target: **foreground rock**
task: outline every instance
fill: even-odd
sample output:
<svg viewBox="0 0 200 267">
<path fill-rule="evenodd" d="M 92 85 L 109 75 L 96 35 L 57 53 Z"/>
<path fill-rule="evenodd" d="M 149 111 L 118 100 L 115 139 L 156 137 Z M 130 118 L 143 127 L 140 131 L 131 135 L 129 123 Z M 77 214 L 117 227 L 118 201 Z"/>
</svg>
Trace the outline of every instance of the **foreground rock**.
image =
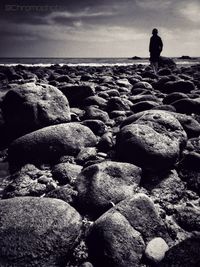
<svg viewBox="0 0 200 267">
<path fill-rule="evenodd" d="M 119 202 L 127 197 L 131 197 L 134 193 L 137 186 L 139 185 L 141 177 L 141 169 L 137 167 L 132 164 L 107 161 L 101 163 L 92 165 L 84 169 L 78 177 L 76 182 L 77 186 L 78 196 L 78 206 L 80 210 L 89 214 L 94 218 L 110 208 L 115 204 Z"/>
<path fill-rule="evenodd" d="M 22 135 L 25 133 L 47 126 L 51 125 L 70 121 L 70 113 L 69 104 L 67 98 L 55 87 L 50 85 L 44 84 L 37 85 L 33 83 L 29 83 L 21 85 L 15 85 L 9 90 L 4 99 L 2 105 L 3 115 L 7 129 L 8 127 L 8 134 L 13 135 L 14 137 Z"/>
<path fill-rule="evenodd" d="M 136 267 L 141 265 L 139 265 L 144 249 L 144 242 L 140 233 L 132 228 L 130 224 L 126 218 L 117 211 L 112 214 L 106 214 L 99 218 L 94 224 L 90 233 L 88 240 L 90 255 L 92 261 L 97 267 L 104 266 L 119 266 L 121 267 L 134 266 Z"/>
<path fill-rule="evenodd" d="M 74 155 L 78 153 L 81 149 L 83 147 L 95 146 L 97 142 L 96 138 L 92 131 L 89 128 L 78 123 L 67 123 L 53 126 L 46 127 L 21 137 L 17 139 L 10 145 L 9 150 L 9 159 L 10 163 L 18 164 L 34 162 L 44 163 L 43 162 L 55 161 L 63 155 Z"/>
<path fill-rule="evenodd" d="M 123 160 L 130 162 L 145 169 L 152 171 L 157 171 L 170 168 L 176 163 L 179 157 L 180 152 L 182 148 L 186 144 L 187 136 L 185 132 L 177 119 L 168 112 L 162 111 L 153 110 L 151 111 L 147 111 L 134 115 L 127 119 L 122 125 L 132 123 L 122 128 L 117 137 L 117 149 L 118 157 Z"/>
<path fill-rule="evenodd" d="M 66 203 L 56 199 L 41 198 L 25 197 L 6 200 L 0 200 L 0 215 L 1 219 L 0 232 L 0 241 L 1 245 L 0 250 L 0 264 L 2 267 L 9 266 L 17 266 L 21 267 L 25 266 L 29 267 L 38 266 L 50 267 L 61 266 L 65 263 L 69 253 L 73 247 L 80 233 L 81 223 L 81 218 L 77 211 Z"/>
</svg>

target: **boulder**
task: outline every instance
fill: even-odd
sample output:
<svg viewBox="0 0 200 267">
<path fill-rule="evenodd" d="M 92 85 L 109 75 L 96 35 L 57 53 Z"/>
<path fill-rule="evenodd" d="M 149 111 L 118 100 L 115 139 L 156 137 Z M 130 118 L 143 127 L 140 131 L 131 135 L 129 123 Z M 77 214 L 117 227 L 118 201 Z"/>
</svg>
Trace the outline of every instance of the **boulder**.
<svg viewBox="0 0 200 267">
<path fill-rule="evenodd" d="M 67 162 L 65 163 L 60 163 L 56 165 L 52 168 L 52 172 L 53 178 L 59 182 L 59 184 L 63 185 L 68 184 L 66 183 L 73 184 L 74 183 L 77 177 L 80 173 L 82 168 L 82 166 L 74 164 L 72 164 Z"/>
<path fill-rule="evenodd" d="M 92 87 L 88 85 L 83 84 L 81 85 L 68 85 L 60 86 L 59 88 L 67 98 L 70 104 L 70 106 L 74 107 L 75 106 L 79 106 L 83 104 L 83 100 L 88 97 L 93 96 L 95 92 L 93 88 Z"/>
<path fill-rule="evenodd" d="M 159 267 L 169 267 L 173 266 L 180 267 L 188 267 L 188 266 L 192 267 L 196 267 L 200 265 L 200 238 L 199 236 L 200 235 L 188 238 L 183 241 L 172 247 L 167 251 L 164 259 L 159 263 Z"/>
<path fill-rule="evenodd" d="M 186 94 L 191 92 L 191 91 L 195 89 L 195 87 L 193 83 L 194 82 L 188 81 L 181 80 L 177 81 L 170 81 L 165 83 L 163 87 L 163 92 L 170 94 L 169 93 L 177 92 L 186 93 Z"/>
<path fill-rule="evenodd" d="M 140 233 L 133 228 L 131 226 L 127 219 L 118 212 L 116 211 L 112 214 L 105 214 L 98 219 L 93 225 L 91 230 L 87 241 L 89 249 L 89 255 L 94 265 L 98 267 L 103 266 L 116 266 L 125 267 L 130 266 L 139 267 L 142 256 L 144 249 L 144 242 Z"/>
<path fill-rule="evenodd" d="M 86 110 L 85 116 L 84 116 L 86 120 L 90 119 L 95 120 L 100 120 L 104 122 L 108 122 L 109 121 L 109 117 L 108 113 L 100 109 L 95 106 L 90 106 L 85 109 L 85 112 Z"/>
<path fill-rule="evenodd" d="M 82 147 L 86 147 L 95 146 L 97 142 L 96 138 L 92 131 L 89 128 L 78 123 L 65 123 L 67 124 L 62 124 L 46 127 L 21 137 L 12 142 L 9 148 L 8 154 L 10 163 L 19 164 L 26 163 L 37 162 L 44 163 L 42 162 L 56 161 L 60 157 L 64 155 L 75 155 L 79 152 Z"/>
<path fill-rule="evenodd" d="M 13 85 L 11 89 L 7 93 L 4 98 L 2 103 L 2 107 L 3 115 L 5 122 L 7 128 L 8 134 L 13 135 L 13 137 L 17 137 L 24 134 L 46 126 L 62 123 L 70 121 L 70 113 L 69 104 L 67 99 L 57 88 L 47 84 L 40 84 L 29 83 L 21 85 Z"/>
<path fill-rule="evenodd" d="M 146 195 L 142 193 L 137 193 L 132 198 L 128 198 L 120 202 L 114 207 L 107 212 L 112 213 L 117 211 L 125 217 L 129 222 L 132 227 L 139 232 L 140 232 L 145 242 L 148 242 L 154 238 L 159 236 L 163 238 L 166 242 L 170 242 L 171 240 L 168 233 L 165 225 L 158 213 L 156 209 L 152 200 Z"/>
<path fill-rule="evenodd" d="M 134 193 L 137 186 L 139 185 L 141 177 L 141 169 L 131 164 L 116 162 L 106 161 L 101 163 L 92 165 L 82 170 L 81 174 L 77 177 L 76 186 L 78 193 L 78 207 L 82 212 L 91 214 L 94 218 L 95 217 L 101 214 L 105 211 L 112 207 L 113 203 L 115 204 L 119 202 L 127 197 L 131 197 Z"/>
<path fill-rule="evenodd" d="M 46 266 L 56 267 L 61 266 L 66 263 L 70 253 L 80 233 L 81 227 L 81 218 L 78 212 L 68 204 L 60 200 L 47 198 L 25 197 L 16 198 L 0 201 L 0 215 L 1 219 L 0 232 L 0 241 L 1 245 L 0 250 L 0 264 L 2 267 L 11 266 L 26 267 L 41 266 L 48 267 Z"/>
<path fill-rule="evenodd" d="M 117 148 L 117 154 L 119 158 L 124 161 L 129 162 L 148 170 L 153 171 L 158 171 L 172 167 L 176 163 L 178 159 L 180 150 L 179 147 L 179 143 L 177 140 L 173 140 L 165 135 L 157 132 L 152 128 L 146 125 L 131 124 L 122 128 L 118 135 L 116 144 Z"/>
</svg>

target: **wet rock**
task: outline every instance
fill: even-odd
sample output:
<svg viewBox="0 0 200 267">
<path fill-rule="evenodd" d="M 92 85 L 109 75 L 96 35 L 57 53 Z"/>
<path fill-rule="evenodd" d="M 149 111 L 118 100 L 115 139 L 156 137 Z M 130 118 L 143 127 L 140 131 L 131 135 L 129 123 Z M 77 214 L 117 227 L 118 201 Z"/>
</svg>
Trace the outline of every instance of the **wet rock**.
<svg viewBox="0 0 200 267">
<path fill-rule="evenodd" d="M 54 179 L 58 181 L 60 185 L 64 185 L 68 183 L 71 184 L 73 184 L 75 181 L 77 177 L 80 173 L 82 168 L 82 166 L 74 164 L 68 163 L 60 163 L 56 165 L 52 168 L 52 174 Z"/>
<path fill-rule="evenodd" d="M 196 101 L 195 99 L 184 98 L 186 99 L 181 99 L 176 101 L 170 104 L 173 105 L 175 107 L 177 112 L 182 113 L 189 114 L 193 114 L 191 113 L 198 114 L 199 116 L 200 112 L 200 101 Z"/>
<path fill-rule="evenodd" d="M 153 109 L 159 105 L 157 102 L 151 101 L 142 101 L 140 102 L 139 102 L 135 104 L 131 107 L 131 110 L 135 113 L 136 113 L 147 110 L 152 109 Z"/>
<path fill-rule="evenodd" d="M 176 209 L 175 219 L 182 228 L 188 231 L 200 231 L 200 208 L 196 206 L 191 207 L 185 206 L 181 206 Z"/>
<path fill-rule="evenodd" d="M 107 128 L 104 122 L 101 120 L 95 119 L 97 120 L 91 119 L 87 120 L 82 121 L 82 124 L 88 127 L 93 131 L 95 135 L 99 135 L 100 136 L 104 134 L 106 132 Z"/>
<path fill-rule="evenodd" d="M 140 262 L 144 249 L 144 242 L 139 232 L 132 228 L 126 218 L 116 211 L 112 214 L 105 214 L 96 221 L 92 227 L 88 240 L 89 250 L 89 254 L 95 266 L 119 266 L 123 267 L 130 266 L 140 266 Z"/>
<path fill-rule="evenodd" d="M 123 127 L 118 135 L 116 144 L 117 148 L 117 153 L 119 158 L 124 161 L 130 162 L 145 169 L 152 171 L 157 171 L 170 168 L 175 164 L 178 159 L 179 155 L 179 145 L 177 141 L 174 141 L 168 137 L 156 132 L 155 130 L 148 126 L 144 125 L 134 124 L 130 124 L 130 125 Z"/>
<path fill-rule="evenodd" d="M 153 201 L 146 195 L 141 193 L 137 194 L 135 194 L 132 198 L 128 198 L 122 201 L 115 206 L 115 207 L 108 211 L 108 213 L 115 211 L 115 210 L 121 213 L 129 222 L 132 227 L 136 230 L 141 233 L 143 238 L 145 242 L 147 242 L 158 236 L 163 238 L 167 242 L 171 240 L 171 239 L 168 234 L 167 230 L 154 205 Z"/>
<path fill-rule="evenodd" d="M 191 116 L 189 116 L 185 114 L 178 113 L 172 112 L 174 113 L 171 113 L 180 123 L 187 134 L 188 138 L 198 137 L 200 134 L 200 123 Z"/>
<path fill-rule="evenodd" d="M 95 92 L 93 88 L 91 86 L 82 84 L 84 85 L 65 85 L 59 88 L 67 98 L 70 104 L 70 107 L 79 106 L 83 104 L 83 100 L 88 97 L 93 96 Z"/>
<path fill-rule="evenodd" d="M 200 237 L 196 235 L 196 237 L 187 238 L 187 239 L 170 248 L 162 262 L 158 263 L 160 267 L 169 267 L 173 266 L 180 267 L 188 267 L 188 266 L 192 267 L 196 267 L 200 265 Z"/>
<path fill-rule="evenodd" d="M 1 220 L 0 233 L 1 248 L 0 249 L 0 266 L 9 266 L 13 265 L 21 267 L 24 266 L 59 266 L 66 262 L 69 252 L 73 247 L 80 233 L 81 223 L 81 218 L 77 211 L 68 204 L 60 200 L 47 198 L 22 197 L 5 200 L 1 200 L 0 213 Z"/>
<path fill-rule="evenodd" d="M 100 109 L 95 106 L 90 106 L 85 109 L 86 113 L 85 114 L 85 118 L 86 120 L 91 119 L 96 120 L 100 120 L 104 122 L 108 122 L 109 121 L 109 117 L 108 113 Z"/>
<path fill-rule="evenodd" d="M 112 149 L 115 143 L 114 140 L 112 132 L 108 132 L 106 133 L 101 137 L 97 146 L 100 151 L 106 152 Z"/>
<path fill-rule="evenodd" d="M 95 217 L 112 207 L 112 203 L 117 203 L 124 199 L 133 195 L 136 188 L 140 182 L 141 176 L 141 169 L 131 164 L 107 161 L 101 163 L 92 165 L 84 169 L 78 177 L 77 179 L 76 186 L 78 193 L 78 203 L 79 209 L 85 212 L 90 214 Z"/>
<path fill-rule="evenodd" d="M 164 174 L 152 175 L 152 177 L 147 177 L 149 176 L 142 178 L 145 180 L 143 186 L 149 191 L 152 198 L 152 199 L 158 203 L 164 208 L 170 203 L 171 204 L 177 203 L 183 196 L 186 188 L 185 184 L 180 178 L 175 170 L 172 170 Z"/>
<path fill-rule="evenodd" d="M 8 134 L 14 135 L 16 137 L 40 128 L 51 125 L 70 121 L 70 113 L 68 101 L 66 97 L 56 88 L 52 86 L 45 84 L 36 85 L 33 83 L 28 83 L 23 85 L 18 86 L 18 85 L 13 86 L 4 97 L 2 105 L 3 115 L 7 129 L 8 129 Z"/>
<path fill-rule="evenodd" d="M 132 91 L 130 92 L 134 93 L 134 90 L 138 88 L 151 89 L 152 89 L 152 87 L 150 83 L 141 81 L 136 83 L 135 83 L 132 88 Z"/>
<path fill-rule="evenodd" d="M 81 150 L 78 154 L 76 158 L 76 162 L 79 164 L 83 164 L 82 165 L 86 163 L 87 161 L 96 159 L 97 151 L 97 149 L 93 147 L 88 147 L 81 149 Z"/>
<path fill-rule="evenodd" d="M 68 185 L 63 185 L 65 186 L 60 186 L 53 190 L 47 193 L 45 197 L 52 198 L 54 198 L 62 200 L 67 203 L 73 205 L 75 199 L 77 195 L 77 191 L 74 190 L 72 186 Z"/>
<path fill-rule="evenodd" d="M 165 241 L 165 240 L 159 237 L 152 239 L 147 245 L 147 246 L 145 250 L 145 254 L 146 258 L 152 262 L 153 263 L 158 263 L 164 258 L 165 254 L 169 249 L 169 247 Z"/>
<path fill-rule="evenodd" d="M 170 69 L 168 68 L 163 68 L 159 70 L 158 73 L 159 76 L 165 76 L 173 74 L 172 73 Z"/>
<path fill-rule="evenodd" d="M 101 97 L 96 95 L 97 96 L 92 96 L 85 98 L 83 102 L 84 106 L 96 105 L 100 107 L 101 108 L 105 108 L 107 105 L 107 100 L 105 100 L 105 99 Z"/>
<path fill-rule="evenodd" d="M 163 99 L 163 103 L 166 104 L 171 104 L 176 101 L 181 100 L 179 99 L 190 98 L 187 96 L 188 95 L 180 92 L 175 92 L 170 94 L 169 94 Z"/>
<path fill-rule="evenodd" d="M 163 92 L 167 93 L 170 94 L 168 93 L 179 92 L 186 93 L 186 94 L 191 92 L 191 91 L 195 89 L 195 88 L 194 84 L 190 81 L 178 80 L 180 81 L 170 81 L 165 83 L 163 88 Z"/>
<path fill-rule="evenodd" d="M 123 99 L 119 97 L 111 97 L 108 101 L 107 106 L 107 110 L 110 112 L 114 110 L 124 111 L 129 110 L 130 110 L 130 105 L 133 104 L 126 99 Z"/>
<path fill-rule="evenodd" d="M 89 128 L 78 123 L 67 123 L 53 126 L 46 127 L 21 137 L 17 139 L 10 145 L 8 154 L 10 163 L 21 164 L 27 162 L 44 162 L 55 161 L 60 157 L 64 155 L 75 155 L 79 152 L 82 147 L 95 146 L 97 141 L 95 136 Z"/>
</svg>

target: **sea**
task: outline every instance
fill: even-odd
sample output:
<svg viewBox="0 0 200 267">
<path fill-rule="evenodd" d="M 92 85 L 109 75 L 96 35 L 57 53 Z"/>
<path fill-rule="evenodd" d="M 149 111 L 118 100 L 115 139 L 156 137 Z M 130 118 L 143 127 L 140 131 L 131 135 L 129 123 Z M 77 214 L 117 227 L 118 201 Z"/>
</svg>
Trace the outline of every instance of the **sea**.
<svg viewBox="0 0 200 267">
<path fill-rule="evenodd" d="M 23 65 L 30 66 L 43 66 L 45 67 L 57 64 L 61 65 L 76 66 L 126 66 L 136 64 L 149 65 L 149 58 L 57 58 L 53 57 L 55 58 L 0 58 L 0 66 L 4 65 L 9 66 Z M 173 57 L 172 59 L 176 62 L 177 66 L 189 66 L 197 64 L 200 64 L 200 57 L 190 58 L 183 58 Z"/>
</svg>

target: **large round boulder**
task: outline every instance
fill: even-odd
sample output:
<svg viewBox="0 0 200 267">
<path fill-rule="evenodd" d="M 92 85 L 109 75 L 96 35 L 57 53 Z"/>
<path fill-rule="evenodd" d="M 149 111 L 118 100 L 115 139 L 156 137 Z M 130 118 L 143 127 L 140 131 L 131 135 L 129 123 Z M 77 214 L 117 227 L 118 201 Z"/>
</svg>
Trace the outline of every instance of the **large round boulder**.
<svg viewBox="0 0 200 267">
<path fill-rule="evenodd" d="M 187 136 L 181 125 L 177 119 L 172 115 L 169 112 L 157 110 L 149 110 L 129 117 L 123 124 L 124 125 L 117 136 L 116 145 L 117 150 L 117 154 L 120 159 L 134 164 L 148 170 L 153 171 L 160 171 L 172 167 L 177 161 L 179 157 L 180 152 L 186 144 Z"/>
<path fill-rule="evenodd" d="M 10 163 L 29 163 L 34 162 L 41 163 L 45 162 L 54 161 L 60 157 L 64 155 L 75 155 L 84 147 L 96 146 L 97 141 L 96 137 L 91 130 L 87 127 L 78 123 L 65 123 L 61 124 L 47 127 L 25 135 L 19 138 L 12 142 L 9 148 L 8 154 Z"/>
<path fill-rule="evenodd" d="M 80 233 L 81 227 L 81 218 L 78 212 L 68 204 L 60 200 L 47 198 L 27 197 L 19 197 L 0 201 L 0 216 L 1 220 L 0 229 L 0 264 L 2 267 L 11 266 L 16 266 L 21 267 L 25 266 L 30 267 L 35 267 L 40 266 L 47 267 L 49 266 L 54 267 L 62 266 L 69 258 L 69 253 L 72 249 Z"/>
<path fill-rule="evenodd" d="M 4 97 L 2 104 L 3 115 L 8 132 L 11 136 L 16 137 L 40 128 L 51 125 L 71 121 L 69 105 L 67 98 L 57 88 L 47 84 L 40 84 L 28 83 L 26 84 L 18 85 L 14 84 Z"/>
</svg>

